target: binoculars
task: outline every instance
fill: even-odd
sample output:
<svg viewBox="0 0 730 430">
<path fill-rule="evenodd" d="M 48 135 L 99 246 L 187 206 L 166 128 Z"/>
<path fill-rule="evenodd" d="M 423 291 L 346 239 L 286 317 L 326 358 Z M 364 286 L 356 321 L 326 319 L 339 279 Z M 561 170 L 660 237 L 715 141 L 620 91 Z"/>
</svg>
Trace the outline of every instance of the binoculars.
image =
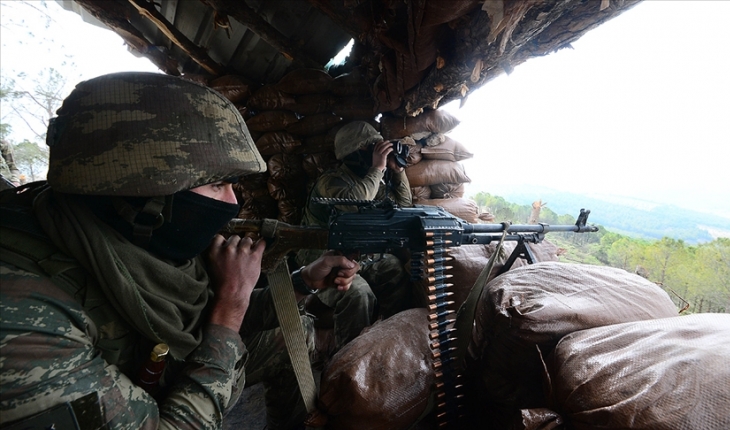
<svg viewBox="0 0 730 430">
<path fill-rule="evenodd" d="M 405 168 L 407 163 L 407 158 L 409 154 L 409 145 L 405 144 L 400 140 L 396 140 L 392 142 L 393 149 L 392 154 L 396 163 L 400 167 Z"/>
</svg>

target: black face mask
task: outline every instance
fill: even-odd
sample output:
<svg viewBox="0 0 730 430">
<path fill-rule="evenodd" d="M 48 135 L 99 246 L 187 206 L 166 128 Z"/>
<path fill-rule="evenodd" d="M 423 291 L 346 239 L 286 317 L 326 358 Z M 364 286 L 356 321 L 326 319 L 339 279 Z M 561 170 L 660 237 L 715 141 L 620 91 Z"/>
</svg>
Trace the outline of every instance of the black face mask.
<svg viewBox="0 0 730 430">
<path fill-rule="evenodd" d="M 239 213 L 239 205 L 224 202 L 200 195 L 189 190 L 176 193 L 173 197 L 171 215 L 161 226 L 153 231 L 145 248 L 154 254 L 162 258 L 179 261 L 195 257 L 206 249 L 215 235 L 233 218 Z M 101 198 L 97 197 L 88 200 L 88 204 L 97 216 L 110 225 L 130 241 L 134 241 L 132 225 L 121 217 L 113 207 L 109 198 Z M 123 198 L 131 205 L 135 207 L 142 207 L 147 199 L 141 198 Z"/>
<path fill-rule="evenodd" d="M 153 232 L 148 247 L 149 251 L 162 257 L 174 260 L 183 260 L 192 258 L 204 251 L 209 245 L 212 239 L 239 211 L 239 205 L 224 202 L 200 195 L 191 191 L 185 191 L 174 194 L 171 219 Z"/>
<path fill-rule="evenodd" d="M 360 177 L 365 177 L 372 165 L 372 146 L 365 150 L 358 150 L 350 154 L 343 158 L 343 163 L 357 175 Z"/>
</svg>

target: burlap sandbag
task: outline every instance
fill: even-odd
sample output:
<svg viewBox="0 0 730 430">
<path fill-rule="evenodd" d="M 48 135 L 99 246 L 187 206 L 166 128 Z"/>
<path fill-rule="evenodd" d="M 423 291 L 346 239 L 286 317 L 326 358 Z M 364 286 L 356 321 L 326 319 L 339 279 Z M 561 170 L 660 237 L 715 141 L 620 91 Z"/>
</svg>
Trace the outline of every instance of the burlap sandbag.
<svg viewBox="0 0 730 430">
<path fill-rule="evenodd" d="M 256 140 L 255 144 L 262 156 L 267 156 L 279 153 L 290 153 L 295 151 L 301 145 L 301 141 L 285 131 L 265 132 L 261 137 Z"/>
<path fill-rule="evenodd" d="M 245 123 L 252 132 L 261 132 L 280 131 L 285 130 L 288 126 L 297 122 L 298 118 L 294 112 L 279 110 L 274 110 L 270 111 L 263 111 L 252 117 Z"/>
<path fill-rule="evenodd" d="M 417 187 L 411 187 L 411 191 L 412 197 L 413 202 L 417 202 L 419 204 L 425 204 L 425 202 L 431 198 L 431 188 L 428 186 L 421 186 Z"/>
<path fill-rule="evenodd" d="M 255 111 L 284 110 L 291 110 L 295 103 L 296 102 L 294 97 L 279 90 L 274 85 L 264 85 L 264 86 L 255 91 L 248 100 L 247 107 Z"/>
<path fill-rule="evenodd" d="M 470 223 L 475 223 L 479 222 L 478 215 L 478 205 L 474 200 L 466 198 L 452 198 L 448 199 L 431 199 L 418 201 L 418 204 L 443 207 L 442 208 L 451 214 Z"/>
<path fill-rule="evenodd" d="M 298 154 L 292 154 L 281 153 L 271 156 L 267 162 L 267 169 L 270 177 L 279 180 L 289 177 L 299 176 L 304 173 L 302 162 L 302 156 Z"/>
<path fill-rule="evenodd" d="M 335 98 L 329 94 L 309 94 L 296 97 L 296 102 L 290 109 L 303 116 L 319 114 L 331 111 L 332 106 L 335 104 Z"/>
<path fill-rule="evenodd" d="M 211 81 L 209 86 L 220 93 L 232 102 L 237 103 L 245 104 L 251 95 L 255 85 L 245 78 L 237 75 L 224 75 Z"/>
<path fill-rule="evenodd" d="M 730 314 L 696 314 L 671 318 L 613 325 L 575 332 L 564 337 L 547 360 L 547 383 L 551 408 L 560 414 L 568 429 L 629 429 L 664 430 L 687 429 L 720 430 L 730 429 Z M 556 418 L 545 417 L 543 425 L 555 422 Z M 545 428 L 533 420 L 531 429 Z"/>
<path fill-rule="evenodd" d="M 453 283 L 452 291 L 456 294 L 450 299 L 455 301 L 457 307 L 463 303 L 477 279 L 482 270 L 487 265 L 489 258 L 495 252 L 498 240 L 488 245 L 464 245 L 452 248 L 449 254 L 453 259 L 446 264 L 453 267 L 450 272 L 453 276 L 448 282 Z M 560 261 L 557 253 L 558 247 L 544 239 L 540 244 L 526 244 L 532 251 L 537 262 Z M 490 281 L 496 277 L 515 248 L 517 242 L 505 242 L 503 255 L 498 256 L 491 274 L 487 281 Z M 519 258 L 512 264 L 511 269 L 524 266 L 528 264 L 524 259 Z"/>
<path fill-rule="evenodd" d="M 321 113 L 301 118 L 298 122 L 287 124 L 286 131 L 299 136 L 312 136 L 324 133 L 342 121 L 342 118 L 331 113 Z"/>
<path fill-rule="evenodd" d="M 469 350 L 470 364 L 481 380 L 482 400 L 502 405 L 503 410 L 508 411 L 545 406 L 546 401 L 542 392 L 542 364 L 538 347 L 544 356 L 549 353 L 563 336 L 581 330 L 626 322 L 672 317 L 677 315 L 677 309 L 667 294 L 655 284 L 635 274 L 609 267 L 553 262 L 544 262 L 513 269 L 494 279 L 484 288 L 476 309 L 475 325 Z"/>
<path fill-rule="evenodd" d="M 322 152 L 318 153 L 313 153 L 305 155 L 303 161 L 302 166 L 307 175 L 312 179 L 317 179 L 322 173 L 335 168 L 339 165 L 339 161 L 337 161 L 333 152 Z"/>
<path fill-rule="evenodd" d="M 406 429 L 414 423 L 426 409 L 434 377 L 428 334 L 427 309 L 417 308 L 404 311 L 374 325 L 344 347 L 334 356 L 322 374 L 319 401 L 319 408 L 328 415 L 328 429 L 351 430 Z"/>
<path fill-rule="evenodd" d="M 464 167 L 461 163 L 442 160 L 430 160 L 422 159 L 419 163 L 406 167 L 405 171 L 411 186 L 428 186 L 437 184 L 448 183 L 452 184 L 457 183 L 466 183 L 471 182 L 465 171 Z"/>
<path fill-rule="evenodd" d="M 292 71 L 283 76 L 280 81 L 276 84 L 276 88 L 286 93 L 297 95 L 321 93 L 328 92 L 332 86 L 333 82 L 333 78 L 326 72 L 320 69 L 304 68 L 300 68 Z"/>
<path fill-rule="evenodd" d="M 407 117 L 408 118 L 389 116 L 383 116 L 381 119 L 381 133 L 385 139 L 395 139 L 421 132 L 428 131 L 434 133 L 447 133 L 457 126 L 460 122 L 457 118 L 445 111 L 441 110 L 431 110 L 424 112 L 415 118 Z"/>
<path fill-rule="evenodd" d="M 431 190 L 431 198 L 438 199 L 443 199 L 460 198 L 464 196 L 465 190 L 465 184 L 454 184 L 444 183 L 442 184 L 436 184 L 429 187 Z"/>
<path fill-rule="evenodd" d="M 444 135 L 444 139 L 442 143 L 434 146 L 425 146 L 420 150 L 424 159 L 432 159 L 452 161 L 460 161 L 474 157 L 472 153 L 464 147 L 464 145 L 448 136 Z"/>
</svg>

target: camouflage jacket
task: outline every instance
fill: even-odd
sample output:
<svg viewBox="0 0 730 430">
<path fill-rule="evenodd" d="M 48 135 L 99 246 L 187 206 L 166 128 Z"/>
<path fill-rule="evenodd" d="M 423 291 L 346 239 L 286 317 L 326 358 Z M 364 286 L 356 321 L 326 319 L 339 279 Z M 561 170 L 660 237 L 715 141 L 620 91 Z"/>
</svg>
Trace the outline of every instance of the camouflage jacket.
<svg viewBox="0 0 730 430">
<path fill-rule="evenodd" d="M 106 305 L 96 300 L 87 302 L 82 306 L 79 299 L 60 286 L 56 276 L 51 276 L 56 266 L 68 264 L 69 260 L 57 255 L 37 262 L 26 253 L 16 251 L 24 245 L 16 241 L 8 247 L 9 230 L 3 225 L 0 252 L 0 357 L 0 426 L 37 414 L 68 402 L 76 409 L 77 400 L 93 395 L 101 406 L 98 421 L 80 428 L 146 429 L 165 428 L 216 429 L 222 426 L 223 411 L 235 402 L 243 386 L 243 358 L 246 352 L 239 334 L 225 327 L 210 325 L 204 328 L 203 339 L 199 346 L 182 361 L 168 364 L 165 373 L 166 386 L 156 399 L 134 383 L 145 356 L 149 356 L 149 342 L 137 333 L 131 333 L 131 343 L 144 346 L 134 365 L 120 365 L 119 355 L 104 345 L 114 324 L 97 322 L 95 318 L 110 318 L 98 312 Z M 93 290 L 93 279 L 86 278 L 84 288 Z M 30 235 L 26 238 L 31 242 L 39 239 Z"/>
<path fill-rule="evenodd" d="M 302 225 L 310 225 L 326 227 L 329 216 L 329 208 L 325 205 L 319 204 L 312 201 L 313 198 L 330 198 L 364 200 L 381 200 L 385 198 L 387 189 L 389 198 L 402 207 L 412 207 L 412 198 L 408 181 L 405 172 L 393 173 L 389 185 L 384 182 L 384 173 L 376 168 L 370 168 L 365 177 L 360 177 L 344 164 L 336 169 L 324 173 L 317 181 L 311 191 L 302 221 Z M 337 208 L 345 211 L 354 209 L 345 206 Z"/>
</svg>

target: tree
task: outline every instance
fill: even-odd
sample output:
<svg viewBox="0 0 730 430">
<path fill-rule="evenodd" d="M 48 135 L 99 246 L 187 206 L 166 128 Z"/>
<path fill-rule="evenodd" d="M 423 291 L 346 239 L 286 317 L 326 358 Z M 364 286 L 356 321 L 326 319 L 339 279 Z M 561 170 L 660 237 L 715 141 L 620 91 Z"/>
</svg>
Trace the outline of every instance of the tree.
<svg viewBox="0 0 730 430">
<path fill-rule="evenodd" d="M 49 119 L 55 115 L 55 111 L 62 105 L 67 81 L 56 69 L 52 68 L 40 70 L 37 77 L 32 79 L 33 88 L 28 90 L 19 85 L 15 91 L 15 103 L 10 104 L 11 108 L 18 118 L 23 121 L 38 139 L 44 139 Z M 21 73 L 20 77 L 26 77 Z"/>
<path fill-rule="evenodd" d="M 12 111 L 9 106 L 20 96 L 15 89 L 15 80 L 2 77 L 0 80 L 0 106 L 4 105 L 8 106 L 8 109 L 4 108 L 0 108 L 0 114 L 2 115 L 0 118 L 0 139 L 6 140 L 11 132 L 12 126 L 7 121 L 10 115 L 9 111 Z"/>
<path fill-rule="evenodd" d="M 44 179 L 46 170 L 48 166 L 48 148 L 44 145 L 39 145 L 26 139 L 13 147 L 13 152 L 16 164 L 21 171 L 29 173 L 30 177 L 30 181 L 34 181 Z"/>
</svg>

